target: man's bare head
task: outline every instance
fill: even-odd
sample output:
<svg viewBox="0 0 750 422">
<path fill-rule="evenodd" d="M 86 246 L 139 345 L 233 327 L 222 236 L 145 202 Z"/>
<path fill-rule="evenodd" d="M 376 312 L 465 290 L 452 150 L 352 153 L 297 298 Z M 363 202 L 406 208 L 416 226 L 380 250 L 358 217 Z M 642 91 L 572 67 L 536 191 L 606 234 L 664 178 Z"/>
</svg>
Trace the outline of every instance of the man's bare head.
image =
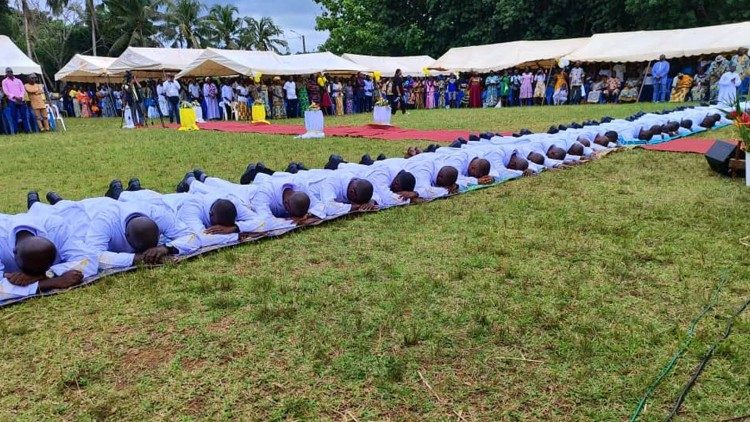
<svg viewBox="0 0 750 422">
<path fill-rule="evenodd" d="M 468 176 L 476 178 L 481 178 L 489 175 L 491 167 L 490 162 L 487 160 L 482 158 L 476 157 L 470 163 L 468 167 Z"/>
<path fill-rule="evenodd" d="M 553 145 L 548 148 L 547 153 L 547 157 L 548 157 L 555 160 L 562 160 L 564 159 L 566 154 L 565 150 L 561 148 L 554 145 Z"/>
<path fill-rule="evenodd" d="M 305 193 L 288 189 L 285 193 L 283 203 L 286 210 L 292 218 L 300 218 L 306 216 L 309 210 L 310 202 L 309 196 Z M 287 191 L 292 191 L 288 193 Z"/>
<path fill-rule="evenodd" d="M 230 227 L 236 225 L 237 213 L 236 206 L 231 201 L 224 199 L 219 199 L 214 202 L 211 207 L 209 213 L 210 221 L 212 225 L 226 226 Z"/>
<path fill-rule="evenodd" d="M 17 241 L 15 248 L 15 261 L 21 271 L 25 274 L 31 276 L 43 276 L 50 268 L 56 259 L 57 254 L 57 250 L 54 244 L 48 239 L 38 236 L 29 236 Z"/>
<path fill-rule="evenodd" d="M 577 142 L 578 142 L 585 147 L 590 147 L 591 143 L 589 140 L 589 139 L 584 136 L 580 136 L 577 138 Z"/>
<path fill-rule="evenodd" d="M 638 135 L 638 139 L 647 141 L 651 139 L 653 136 L 653 134 L 650 129 L 647 129 L 641 128 Z"/>
<path fill-rule="evenodd" d="M 372 183 L 364 179 L 354 178 L 349 182 L 347 189 L 347 199 L 353 204 L 361 205 L 369 202 L 372 198 L 374 189 Z"/>
<path fill-rule="evenodd" d="M 509 159 L 508 169 L 514 170 L 525 171 L 529 166 L 529 161 L 522 157 L 517 153 L 513 153 L 510 160 Z"/>
<path fill-rule="evenodd" d="M 136 253 L 142 253 L 149 249 L 156 247 L 158 244 L 160 233 L 157 225 L 151 218 L 144 216 L 136 216 L 127 221 L 125 229 L 125 236 L 130 246 L 134 249 Z"/>
<path fill-rule="evenodd" d="M 532 162 L 538 165 L 543 165 L 545 161 L 545 156 L 540 153 L 536 152 L 532 152 L 528 154 L 527 159 Z"/>
<path fill-rule="evenodd" d="M 458 176 L 458 171 L 455 167 L 451 166 L 443 166 L 438 172 L 436 178 L 436 186 L 446 188 L 452 187 L 456 183 Z"/>
<path fill-rule="evenodd" d="M 685 119 L 680 122 L 680 126 L 683 128 L 687 129 L 691 129 L 693 125 L 693 124 L 692 120 L 688 119 Z"/>
<path fill-rule="evenodd" d="M 396 176 L 391 183 L 390 187 L 392 192 L 406 192 L 413 191 L 416 183 L 416 180 L 413 174 L 402 169 Z"/>
<path fill-rule="evenodd" d="M 578 143 L 573 143 L 569 148 L 567 152 L 568 154 L 576 156 L 583 156 L 584 154 L 584 147 L 582 144 Z"/>
</svg>

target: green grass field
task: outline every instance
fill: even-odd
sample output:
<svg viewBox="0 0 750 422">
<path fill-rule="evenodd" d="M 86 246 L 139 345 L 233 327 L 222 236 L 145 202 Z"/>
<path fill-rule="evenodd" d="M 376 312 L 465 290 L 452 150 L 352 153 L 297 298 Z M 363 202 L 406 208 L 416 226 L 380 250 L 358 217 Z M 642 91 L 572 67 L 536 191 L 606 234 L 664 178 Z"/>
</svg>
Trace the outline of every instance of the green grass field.
<svg viewBox="0 0 750 422">
<path fill-rule="evenodd" d="M 573 169 L 547 173 L 446 200 L 343 220 L 280 238 L 210 254 L 186 263 L 111 277 L 94 286 L 0 310 L 0 420 L 304 419 L 347 420 L 625 420 L 651 382 L 673 353 L 719 281 L 724 280 L 717 306 L 701 321 L 690 349 L 648 403 L 643 420 L 662 420 L 700 357 L 723 331 L 729 314 L 750 295 L 750 250 L 738 241 L 749 233 L 747 219 L 750 193 L 741 182 L 713 175 L 702 156 L 630 150 Z M 170 192 L 186 170 L 199 165 L 212 175 L 237 180 L 248 161 L 263 161 L 270 167 L 284 167 L 291 159 L 320 167 L 333 151 L 355 160 L 365 152 L 401 155 L 410 142 L 333 138 L 317 141 L 299 141 L 286 137 L 158 130 L 123 131 L 115 120 L 70 120 L 67 134 L 0 137 L 0 212 L 22 212 L 28 189 L 55 190 L 70 199 L 101 195 L 112 178 L 140 177 L 145 187 Z M 738 319 L 731 337 L 721 346 L 683 406 L 683 420 L 722 420 L 750 413 L 750 313 Z M 495 110 L 442 110 L 398 115 L 394 123 L 403 127 L 487 130 L 545 129 L 548 125 L 609 115 L 620 118 L 652 104 L 624 106 L 543 107 Z M 328 124 L 364 124 L 366 115 L 329 120 Z M 728 130 L 706 136 L 730 136 Z"/>
</svg>

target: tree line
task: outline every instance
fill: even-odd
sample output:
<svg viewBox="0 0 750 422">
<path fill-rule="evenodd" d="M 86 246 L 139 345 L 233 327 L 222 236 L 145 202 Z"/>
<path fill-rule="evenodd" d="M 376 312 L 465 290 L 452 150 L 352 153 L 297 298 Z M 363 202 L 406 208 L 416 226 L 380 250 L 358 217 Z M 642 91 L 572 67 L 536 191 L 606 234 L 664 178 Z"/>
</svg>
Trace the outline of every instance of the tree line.
<svg viewBox="0 0 750 422">
<path fill-rule="evenodd" d="M 324 10 L 317 20 L 317 29 L 330 31 L 330 37 L 321 48 L 337 53 L 352 53 L 382 55 L 415 55 L 428 54 L 436 58 L 454 47 L 522 40 L 531 40 L 587 37 L 597 33 L 640 30 L 673 29 L 712 25 L 750 20 L 750 3 L 745 0 L 457 0 L 315 0 Z"/>
<path fill-rule="evenodd" d="M 20 10 L 10 7 L 9 0 L 0 0 L 0 34 L 7 35 L 41 65 L 47 77 L 54 74 L 76 53 L 116 57 L 129 46 L 148 47 L 217 48 L 274 51 L 283 54 L 290 53 L 282 30 L 269 16 L 258 19 L 249 16 L 241 17 L 236 6 L 216 4 L 209 8 L 199 0 L 105 0 L 98 2 L 91 0 L 39 0 L 39 4 L 33 4 L 28 0 L 19 0 Z"/>
</svg>

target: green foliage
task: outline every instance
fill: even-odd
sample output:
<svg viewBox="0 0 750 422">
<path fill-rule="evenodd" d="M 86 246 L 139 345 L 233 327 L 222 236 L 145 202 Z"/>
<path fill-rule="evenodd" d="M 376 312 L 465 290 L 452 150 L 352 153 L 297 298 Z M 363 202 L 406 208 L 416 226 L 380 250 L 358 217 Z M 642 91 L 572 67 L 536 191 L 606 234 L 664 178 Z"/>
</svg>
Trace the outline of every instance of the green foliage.
<svg viewBox="0 0 750 422">
<path fill-rule="evenodd" d="M 550 39 L 589 36 L 594 33 L 648 29 L 670 29 L 719 24 L 750 19 L 750 10 L 744 0 L 723 0 L 712 2 L 705 0 L 686 1 L 676 0 L 615 0 L 603 2 L 563 0 L 314 0 L 324 8 L 324 13 L 317 20 L 317 29 L 330 31 L 330 38 L 322 47 L 337 53 L 386 54 L 390 55 L 419 54 L 441 55 L 451 47 L 493 43 L 525 39 Z"/>
</svg>

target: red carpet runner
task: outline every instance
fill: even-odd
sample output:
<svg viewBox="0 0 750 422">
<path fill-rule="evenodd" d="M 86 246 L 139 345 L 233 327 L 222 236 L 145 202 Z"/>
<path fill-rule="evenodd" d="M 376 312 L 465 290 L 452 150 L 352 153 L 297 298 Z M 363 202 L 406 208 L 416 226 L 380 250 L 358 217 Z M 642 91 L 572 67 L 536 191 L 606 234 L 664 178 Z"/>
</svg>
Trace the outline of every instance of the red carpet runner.
<svg viewBox="0 0 750 422">
<path fill-rule="evenodd" d="M 351 137 L 359 137 L 386 140 L 424 140 L 436 142 L 451 142 L 459 137 L 468 138 L 469 130 L 422 130 L 393 127 L 375 126 L 366 125 L 357 127 L 353 126 L 331 126 L 324 129 L 326 136 Z M 202 129 L 233 133 L 253 133 L 283 135 L 300 135 L 306 132 L 304 127 L 299 125 L 272 124 L 268 125 L 253 125 L 242 122 L 220 121 L 222 122 L 209 122 L 197 124 Z"/>
<path fill-rule="evenodd" d="M 659 144 L 651 145 L 644 145 L 642 148 L 655 151 L 688 153 L 705 154 L 711 147 L 716 140 L 683 138 Z M 734 141 L 725 141 L 729 143 Z"/>
</svg>

